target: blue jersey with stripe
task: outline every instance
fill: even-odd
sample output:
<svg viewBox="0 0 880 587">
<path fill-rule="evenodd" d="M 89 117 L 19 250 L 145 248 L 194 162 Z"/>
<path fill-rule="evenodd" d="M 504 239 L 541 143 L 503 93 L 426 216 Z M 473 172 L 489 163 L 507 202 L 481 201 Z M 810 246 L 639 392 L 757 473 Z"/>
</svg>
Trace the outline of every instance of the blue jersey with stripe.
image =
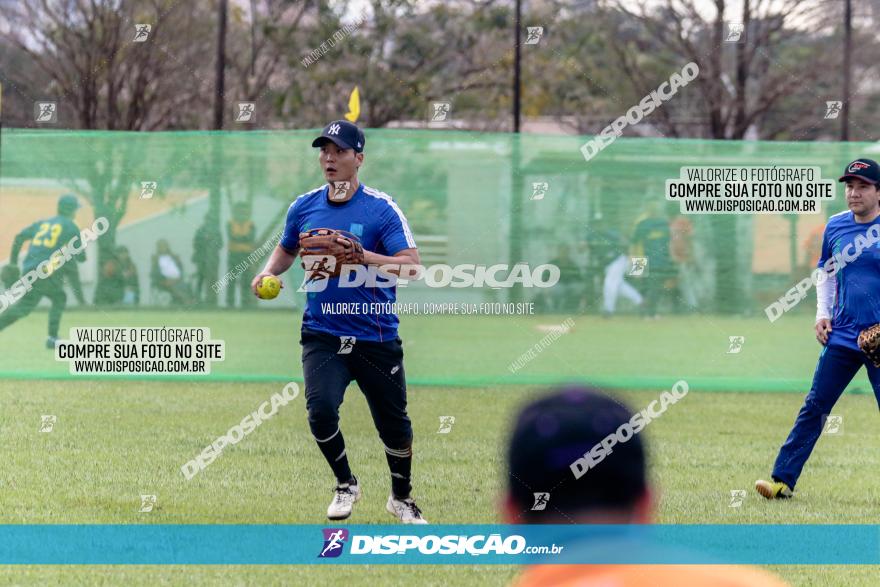
<svg viewBox="0 0 880 587">
<path fill-rule="evenodd" d="M 71 219 L 65 216 L 59 215 L 35 222 L 21 232 L 30 242 L 26 256 L 22 264 L 22 271 L 27 272 L 38 266 L 41 262 L 50 260 L 51 254 L 65 246 L 73 237 L 80 235 L 79 229 Z"/>
<path fill-rule="evenodd" d="M 845 346 L 858 351 L 857 339 L 860 331 L 880 322 L 880 242 L 863 250 L 853 261 L 845 259 L 836 275 L 836 288 L 832 319 L 832 331 L 827 344 Z M 880 224 L 880 217 L 869 223 L 857 223 L 851 210 L 830 217 L 824 232 L 821 255 L 817 265 L 821 268 L 825 262 L 836 255 L 851 258 L 857 250 L 854 243 L 857 236 L 861 236 L 860 240 L 867 238 L 867 232 L 874 224 Z"/>
<path fill-rule="evenodd" d="M 344 203 L 332 203 L 327 199 L 328 184 L 299 196 L 289 208 L 284 231 L 279 245 L 291 253 L 299 247 L 299 233 L 316 228 L 329 228 L 351 232 L 359 238 L 364 249 L 383 255 L 392 256 L 405 249 L 418 248 L 403 212 L 390 196 L 373 188 L 360 184 L 353 196 Z M 396 339 L 399 317 L 389 312 L 324 313 L 327 304 L 347 304 L 348 308 L 370 309 L 373 304 L 387 304 L 396 302 L 396 287 L 372 287 L 368 284 L 355 287 L 339 288 L 339 277 L 332 277 L 327 280 L 326 289 L 307 293 L 307 302 L 303 317 L 303 328 L 339 336 L 353 336 L 358 339 L 383 342 Z"/>
</svg>

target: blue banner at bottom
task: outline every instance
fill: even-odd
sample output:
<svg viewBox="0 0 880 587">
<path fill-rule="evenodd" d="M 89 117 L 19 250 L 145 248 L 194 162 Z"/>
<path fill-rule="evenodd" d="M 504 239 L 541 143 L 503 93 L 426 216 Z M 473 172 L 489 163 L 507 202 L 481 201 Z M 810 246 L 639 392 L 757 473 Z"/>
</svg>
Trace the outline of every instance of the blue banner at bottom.
<svg viewBox="0 0 880 587">
<path fill-rule="evenodd" d="M 752 564 L 880 564 L 880 525 L 441 525 L 419 526 L 373 525 L 0 525 L 0 564 L 133 564 L 144 565 L 189 564 L 283 565 L 304 564 Z"/>
</svg>

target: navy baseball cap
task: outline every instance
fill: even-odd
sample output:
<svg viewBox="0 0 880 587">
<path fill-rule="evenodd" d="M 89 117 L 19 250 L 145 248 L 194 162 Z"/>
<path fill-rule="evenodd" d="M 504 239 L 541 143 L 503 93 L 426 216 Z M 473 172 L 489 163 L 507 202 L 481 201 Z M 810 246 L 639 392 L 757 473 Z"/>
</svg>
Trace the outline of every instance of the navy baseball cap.
<svg viewBox="0 0 880 587">
<path fill-rule="evenodd" d="M 864 158 L 860 158 L 852 162 L 847 166 L 844 174 L 839 179 L 840 183 L 849 179 L 859 179 L 874 185 L 880 183 L 880 165 L 874 160 Z"/>
<path fill-rule="evenodd" d="M 338 120 L 332 122 L 325 126 L 321 135 L 313 141 L 312 147 L 319 147 L 328 141 L 332 142 L 342 149 L 353 149 L 357 152 L 362 152 L 365 144 L 365 137 L 363 131 L 356 125 L 345 120 Z"/>
<path fill-rule="evenodd" d="M 65 210 L 74 211 L 80 208 L 80 204 L 78 198 L 72 194 L 65 194 L 60 197 L 57 203 L 57 207 L 59 211 Z"/>
<path fill-rule="evenodd" d="M 624 443 L 615 445 L 600 464 L 579 478 L 575 478 L 570 465 L 632 418 L 633 413 L 628 407 L 597 389 L 578 385 L 571 385 L 556 390 L 526 405 L 516 419 L 507 450 L 508 490 L 511 497 L 528 512 L 524 517 L 536 519 L 546 516 L 607 508 L 616 509 L 632 507 L 647 489 L 646 454 L 641 435 L 637 434 Z M 544 510 L 529 511 L 533 504 L 534 492 L 550 492 L 549 507 Z"/>
</svg>

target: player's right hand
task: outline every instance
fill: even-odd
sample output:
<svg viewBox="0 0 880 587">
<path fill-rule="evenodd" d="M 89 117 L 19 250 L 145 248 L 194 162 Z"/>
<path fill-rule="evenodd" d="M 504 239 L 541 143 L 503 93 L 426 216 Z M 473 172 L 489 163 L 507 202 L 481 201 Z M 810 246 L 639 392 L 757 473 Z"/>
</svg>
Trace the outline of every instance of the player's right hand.
<svg viewBox="0 0 880 587">
<path fill-rule="evenodd" d="M 823 318 L 818 320 L 815 325 L 816 338 L 820 344 L 825 345 L 827 344 L 829 336 L 832 330 L 831 324 L 831 320 Z"/>
<path fill-rule="evenodd" d="M 257 287 L 263 277 L 269 276 L 278 277 L 272 273 L 264 271 L 255 276 L 251 284 L 251 289 L 253 293 L 256 297 L 260 297 L 257 292 Z M 283 281 L 282 283 L 282 289 L 283 287 Z"/>
</svg>

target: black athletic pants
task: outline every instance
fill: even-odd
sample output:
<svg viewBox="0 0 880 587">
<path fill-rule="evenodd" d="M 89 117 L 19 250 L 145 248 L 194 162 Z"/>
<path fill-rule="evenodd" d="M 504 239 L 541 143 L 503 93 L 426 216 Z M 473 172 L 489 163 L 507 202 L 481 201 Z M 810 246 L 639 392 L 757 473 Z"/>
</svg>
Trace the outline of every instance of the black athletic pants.
<svg viewBox="0 0 880 587">
<path fill-rule="evenodd" d="M 411 452 L 413 433 L 411 423 L 406 411 L 407 403 L 402 343 L 400 338 L 385 342 L 361 341 L 303 329 L 301 338 L 306 404 L 311 431 L 339 482 L 345 482 L 350 476 L 339 424 L 339 409 L 343 401 L 346 388 L 352 381 L 356 381 L 367 401 L 374 423 L 384 447 L 391 471 L 393 491 L 399 497 L 409 496 Z"/>
<path fill-rule="evenodd" d="M 0 331 L 16 321 L 30 314 L 44 296 L 49 298 L 51 302 L 48 324 L 48 336 L 57 338 L 62 314 L 66 306 L 66 294 L 64 290 L 62 275 L 58 272 L 45 279 L 38 279 L 34 282 L 31 290 L 26 292 L 22 297 L 0 314 Z"/>
</svg>

